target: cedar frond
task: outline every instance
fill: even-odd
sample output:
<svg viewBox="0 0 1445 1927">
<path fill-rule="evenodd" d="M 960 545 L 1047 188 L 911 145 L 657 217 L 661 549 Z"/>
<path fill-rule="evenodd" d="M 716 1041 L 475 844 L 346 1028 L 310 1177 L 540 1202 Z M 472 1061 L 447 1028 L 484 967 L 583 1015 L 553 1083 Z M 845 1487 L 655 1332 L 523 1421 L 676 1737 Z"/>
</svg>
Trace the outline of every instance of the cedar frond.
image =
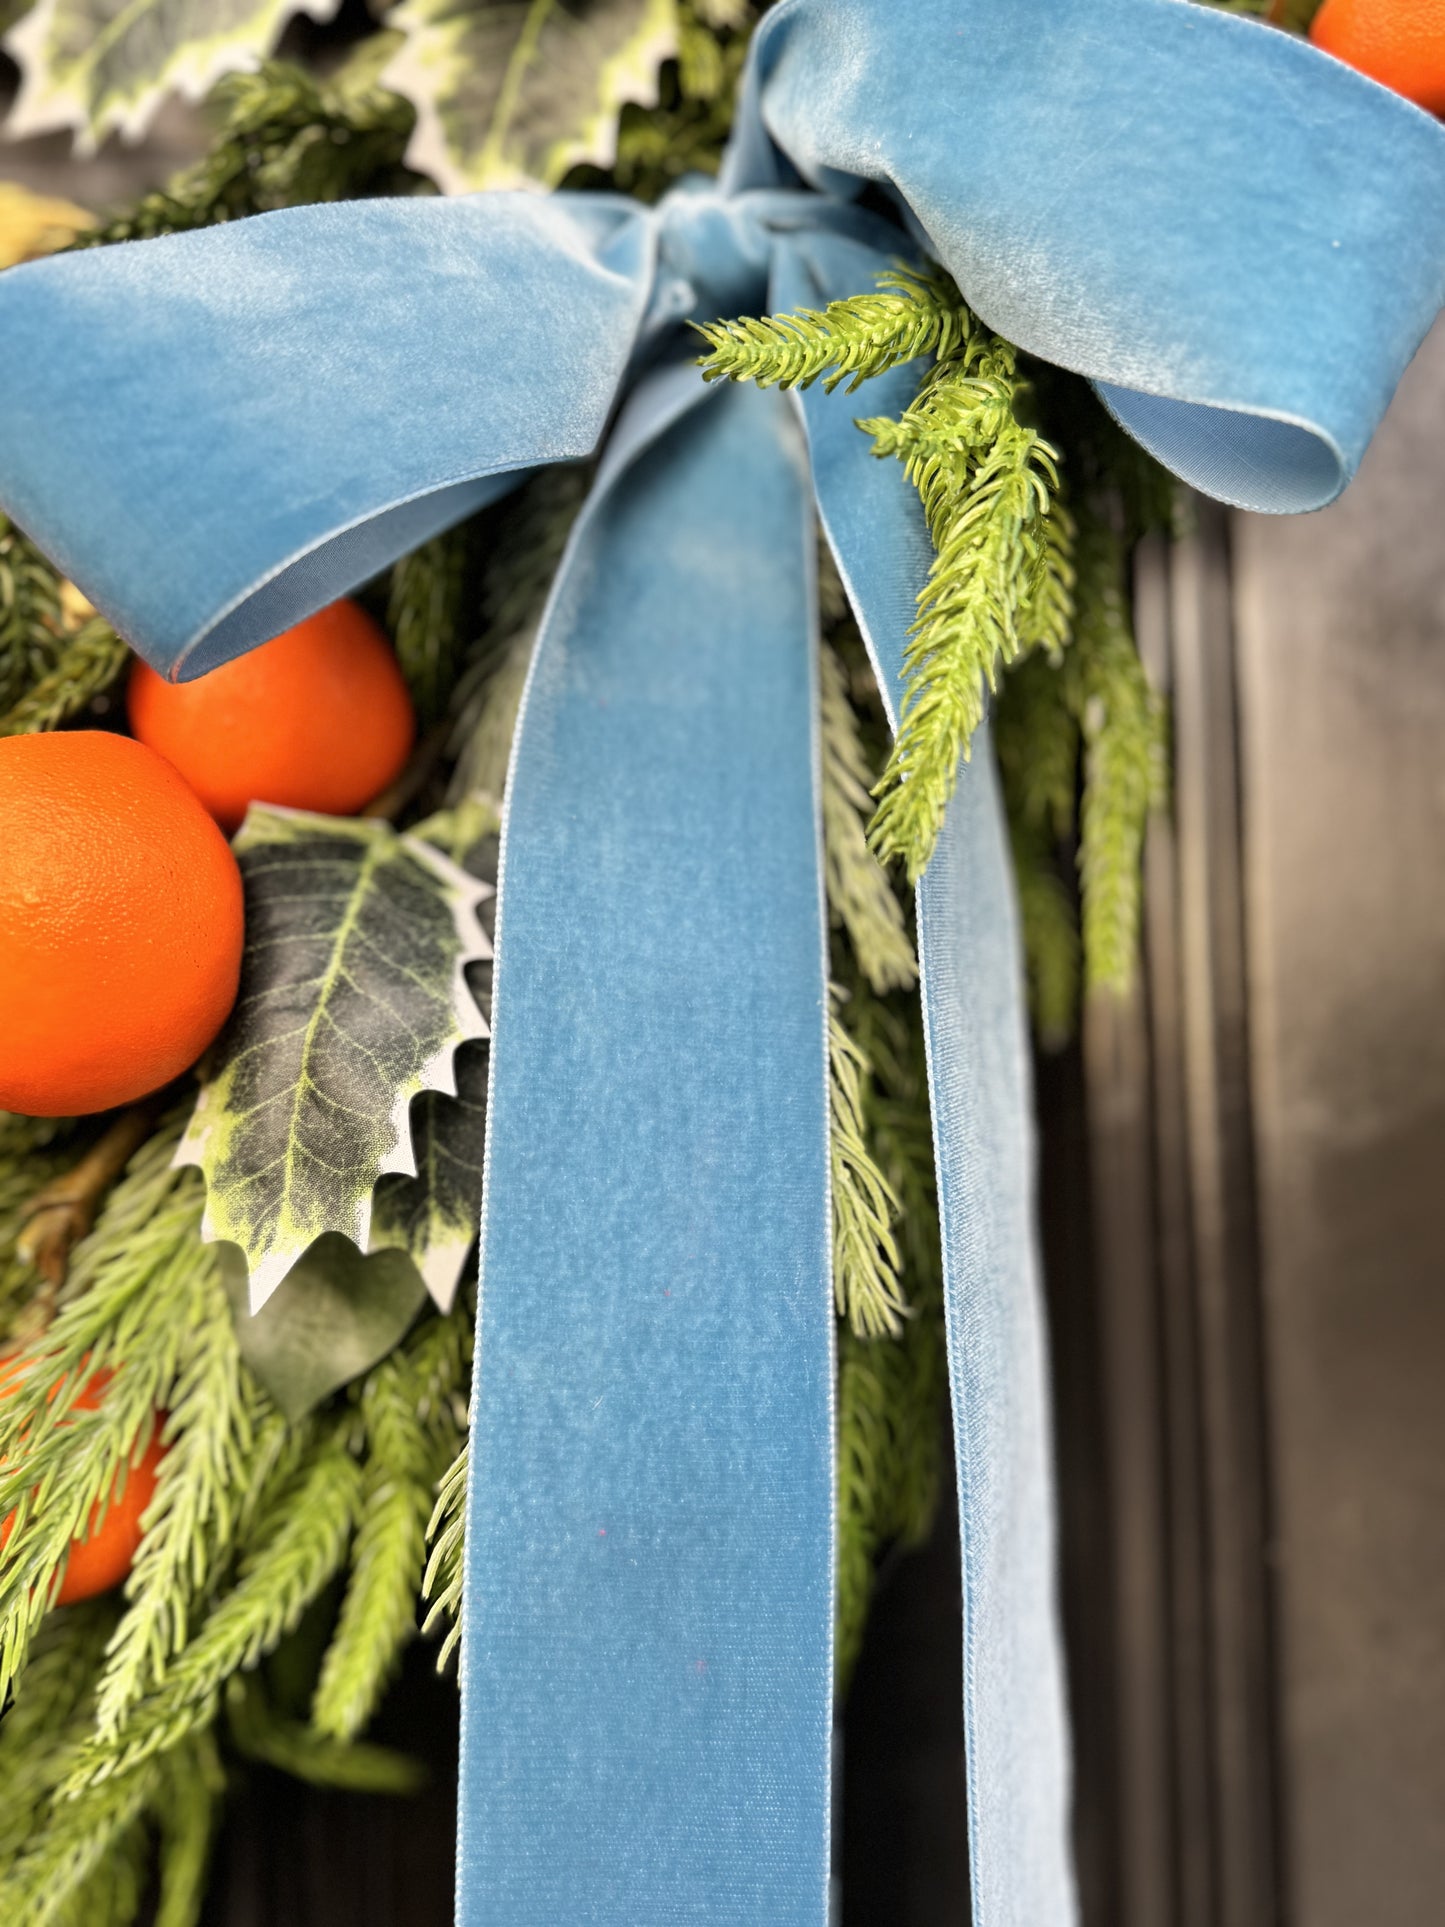
<svg viewBox="0 0 1445 1927">
<path fill-rule="evenodd" d="M 72 1795 L 114 1776 L 126 1779 L 190 1732 L 213 1721 L 223 1690 L 233 1674 L 252 1667 L 279 1644 L 343 1563 L 360 1503 L 360 1473 L 343 1427 L 333 1428 L 291 1481 L 275 1497 L 244 1560 L 234 1587 L 222 1594 L 171 1667 L 164 1682 L 107 1741 L 93 1735 L 78 1758 L 64 1789 Z"/>
<path fill-rule="evenodd" d="M 118 678 L 129 659 L 129 649 L 103 617 L 91 617 L 65 641 L 51 668 L 0 718 L 0 738 L 54 730 L 77 716 Z"/>
<path fill-rule="evenodd" d="M 830 1100 L 830 1154 L 833 1213 L 834 1285 L 838 1312 L 861 1338 L 898 1336 L 909 1309 L 899 1279 L 899 1251 L 892 1226 L 900 1208 L 898 1198 L 870 1154 L 864 1135 L 863 1088 L 871 1066 L 831 1005 L 829 1015 Z"/>
<path fill-rule="evenodd" d="M 911 882 L 923 874 L 964 760 L 1001 671 L 1035 639 L 1039 622 L 1060 648 L 1058 617 L 1066 607 L 1066 535 L 1049 539 L 1049 521 L 1058 486 L 1057 453 L 1016 415 L 1019 387 L 1012 348 L 994 338 L 973 374 L 941 367 L 886 437 L 875 433 L 875 450 L 900 457 L 919 492 L 937 552 L 903 659 L 908 682 L 899 732 L 875 795 L 880 799 L 869 840 L 880 859 L 901 858 Z M 1052 567 L 1054 586 L 1040 598 Z"/>
<path fill-rule="evenodd" d="M 1080 544 L 1080 616 L 1067 670 L 1084 743 L 1084 772 L 1079 851 L 1085 984 L 1123 994 L 1132 984 L 1138 956 L 1142 851 L 1149 812 L 1163 803 L 1167 785 L 1167 727 L 1165 706 L 1150 686 L 1133 637 L 1125 579 L 1124 551 L 1118 534 L 1101 518 L 1093 517 L 1085 524 Z"/>
<path fill-rule="evenodd" d="M 353 1741 L 373 1715 L 402 1650 L 415 1629 L 438 1467 L 437 1419 L 442 1417 L 442 1437 L 454 1449 L 455 1425 L 444 1423 L 449 1400 L 460 1387 L 469 1354 L 469 1320 L 456 1315 L 426 1324 L 418 1338 L 374 1368 L 363 1385 L 360 1402 L 366 1449 L 360 1520 L 353 1549 L 351 1577 L 312 1704 L 312 1726 L 318 1734 L 343 1742 Z"/>
<path fill-rule="evenodd" d="M 917 967 L 900 904 L 888 878 L 867 844 L 866 822 L 871 809 L 869 786 L 871 775 L 841 664 L 833 647 L 824 640 L 820 653 L 820 684 L 822 760 L 822 804 L 827 899 L 830 911 L 843 927 L 865 981 L 877 992 L 910 987 L 917 979 Z"/>
<path fill-rule="evenodd" d="M 219 1574 L 233 1544 L 261 1395 L 243 1366 L 215 1249 L 198 1243 L 192 1255 L 191 1291 L 164 1436 L 170 1446 L 158 1469 L 156 1493 L 126 1588 L 128 1607 L 115 1632 L 97 1697 L 96 1730 L 101 1740 L 111 1740 L 143 1694 L 164 1676 L 170 1660 L 186 1643 L 191 1608 Z"/>
<path fill-rule="evenodd" d="M 422 1597 L 431 1604 L 422 1630 L 429 1634 L 444 1622 L 451 1622 L 438 1653 L 437 1671 L 444 1671 L 462 1635 L 465 1533 L 469 1447 L 464 1440 L 441 1480 L 435 1506 L 427 1527 L 427 1538 L 432 1547 L 423 1578 Z"/>
<path fill-rule="evenodd" d="M 931 353 L 945 359 L 959 353 L 977 325 L 950 278 L 941 271 L 917 272 L 901 267 L 880 277 L 877 292 L 832 302 L 822 311 L 804 308 L 790 314 L 695 324 L 711 351 L 698 361 L 705 380 L 752 381 L 761 387 L 806 388 L 822 377 L 829 392 L 847 380 L 850 393 L 864 381 L 891 367 Z"/>
</svg>

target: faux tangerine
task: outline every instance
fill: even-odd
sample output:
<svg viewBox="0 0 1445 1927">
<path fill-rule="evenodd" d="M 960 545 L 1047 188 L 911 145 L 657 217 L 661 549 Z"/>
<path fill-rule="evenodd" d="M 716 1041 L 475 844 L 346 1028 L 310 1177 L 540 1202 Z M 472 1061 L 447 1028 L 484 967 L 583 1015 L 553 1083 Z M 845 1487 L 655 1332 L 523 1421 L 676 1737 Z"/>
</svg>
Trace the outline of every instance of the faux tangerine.
<svg viewBox="0 0 1445 1927">
<path fill-rule="evenodd" d="M 129 1575 L 142 1538 L 141 1522 L 155 1492 L 159 1465 L 166 1449 L 159 1440 L 163 1415 L 158 1415 L 154 1432 L 143 1455 L 122 1478 L 118 1476 L 108 1501 L 96 1501 L 85 1533 L 72 1541 L 62 1584 L 53 1604 L 62 1607 L 114 1589 Z M 81 1410 L 97 1410 L 111 1375 L 98 1371 L 78 1394 L 74 1405 Z M 14 1362 L 0 1363 L 0 1398 L 10 1395 L 17 1369 Z M 0 1525 L 0 1549 L 8 1542 L 13 1522 L 7 1517 Z"/>
<path fill-rule="evenodd" d="M 1445 0 L 1326 0 L 1311 25 L 1310 38 L 1315 45 L 1436 115 L 1445 115 Z"/>
<path fill-rule="evenodd" d="M 225 1022 L 237 990 L 243 943 L 243 887 L 235 858 L 217 827 L 170 764 L 139 743 L 108 732 L 78 731 L 0 739 L 0 1109 L 41 1116 L 89 1113 L 128 1103 L 160 1087 L 192 1065 Z"/>
<path fill-rule="evenodd" d="M 128 687 L 128 715 L 134 735 L 171 762 L 226 831 L 237 829 L 252 801 L 339 815 L 358 813 L 392 782 L 404 767 L 415 737 L 415 716 L 402 673 L 385 635 L 356 603 L 343 599 L 258 647 L 191 682 L 173 685 L 142 663 L 134 665 Z"/>
</svg>

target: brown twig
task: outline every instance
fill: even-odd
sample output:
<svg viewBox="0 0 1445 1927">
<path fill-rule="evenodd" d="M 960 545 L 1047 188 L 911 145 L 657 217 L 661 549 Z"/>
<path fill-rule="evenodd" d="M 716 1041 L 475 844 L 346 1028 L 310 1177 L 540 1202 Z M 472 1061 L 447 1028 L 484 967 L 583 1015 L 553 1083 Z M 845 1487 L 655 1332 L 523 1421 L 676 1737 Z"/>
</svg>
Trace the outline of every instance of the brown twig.
<svg viewBox="0 0 1445 1927">
<path fill-rule="evenodd" d="M 26 1325 L 42 1329 L 50 1322 L 59 1293 L 65 1282 L 71 1250 L 92 1227 L 103 1197 L 153 1129 L 158 1106 L 144 1102 L 121 1113 L 77 1164 L 39 1189 L 23 1211 L 23 1228 L 16 1242 L 17 1254 L 39 1272 L 44 1283 L 27 1311 Z"/>
<path fill-rule="evenodd" d="M 359 813 L 365 816 L 394 822 L 421 793 L 439 764 L 448 740 L 448 726 L 442 723 L 434 727 L 418 741 L 406 765 L 396 779 Z"/>
</svg>

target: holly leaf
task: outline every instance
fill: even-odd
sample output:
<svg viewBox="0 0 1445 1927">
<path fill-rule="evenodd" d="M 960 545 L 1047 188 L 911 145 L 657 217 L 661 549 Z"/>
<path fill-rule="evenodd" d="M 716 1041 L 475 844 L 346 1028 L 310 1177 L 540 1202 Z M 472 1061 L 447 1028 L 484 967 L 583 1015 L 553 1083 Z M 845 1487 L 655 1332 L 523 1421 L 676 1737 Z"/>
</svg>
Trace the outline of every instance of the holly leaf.
<svg viewBox="0 0 1445 1927">
<path fill-rule="evenodd" d="M 406 160 L 449 192 L 554 185 L 579 162 L 607 166 L 615 159 L 618 113 L 625 102 L 656 102 L 659 66 L 678 51 L 677 0 L 405 0 L 389 14 L 387 25 L 405 31 L 406 39 L 382 75 L 382 84 L 412 101 L 419 115 Z"/>
<path fill-rule="evenodd" d="M 462 1045 L 455 1058 L 457 1096 L 426 1092 L 412 1102 L 411 1121 L 417 1176 L 383 1175 L 374 1196 L 370 1242 L 372 1251 L 395 1249 L 408 1254 L 441 1312 L 449 1312 L 479 1224 L 482 1197 L 490 1046 L 485 1041 Z M 500 815 L 490 797 L 475 795 L 417 826 L 413 834 L 449 854 L 489 889 L 478 916 L 489 941 L 492 937 L 500 840 Z M 491 1024 L 492 963 L 490 956 L 467 966 L 468 984 L 487 1023 Z"/>
<path fill-rule="evenodd" d="M 450 1312 L 470 1247 L 477 1236 L 482 1193 L 489 1050 L 485 1044 L 464 1045 L 456 1057 L 457 1096 L 428 1092 L 413 1102 L 411 1118 L 417 1176 L 389 1175 L 380 1178 L 374 1195 L 369 1244 L 371 1252 L 396 1251 L 408 1256 L 440 1311 Z"/>
<path fill-rule="evenodd" d="M 174 91 L 193 101 L 202 99 L 224 73 L 254 69 L 274 47 L 289 17 L 301 10 L 320 22 L 334 18 L 341 0 L 39 0 L 4 40 L 4 50 L 22 67 L 22 87 L 5 129 L 12 139 L 63 129 L 75 129 L 77 152 L 90 155 L 110 133 L 118 131 L 128 140 L 139 139 L 165 95 Z"/>
<path fill-rule="evenodd" d="M 209 1188 L 202 1236 L 238 1245 L 248 1265 L 252 1311 L 259 1310 L 304 1251 L 323 1233 L 338 1233 L 366 1252 L 372 1228 L 374 1190 L 384 1172 L 418 1176 L 410 1118 L 412 1100 L 426 1090 L 456 1096 L 455 1047 L 488 1031 L 466 979 L 465 965 L 491 955 L 476 909 L 491 891 L 425 842 L 380 824 L 253 806 L 234 843 L 245 886 L 246 941 L 237 1006 L 213 1053 L 177 1162 L 199 1164 Z"/>
</svg>

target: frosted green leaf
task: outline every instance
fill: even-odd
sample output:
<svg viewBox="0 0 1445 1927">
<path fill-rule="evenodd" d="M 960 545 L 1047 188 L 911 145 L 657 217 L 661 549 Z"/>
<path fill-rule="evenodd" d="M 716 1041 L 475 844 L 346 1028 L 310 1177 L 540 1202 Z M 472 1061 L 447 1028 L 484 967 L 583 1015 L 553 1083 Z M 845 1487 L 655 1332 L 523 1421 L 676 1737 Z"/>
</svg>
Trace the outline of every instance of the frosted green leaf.
<svg viewBox="0 0 1445 1927">
<path fill-rule="evenodd" d="M 221 1272 L 242 1356 L 290 1422 L 296 1423 L 338 1389 L 363 1375 L 398 1345 L 426 1300 L 416 1266 L 403 1253 L 391 1250 L 363 1257 L 347 1239 L 328 1234 L 312 1245 L 292 1267 L 262 1312 L 249 1312 L 246 1267 L 240 1252 L 229 1243 L 219 1246 Z"/>
<path fill-rule="evenodd" d="M 41 0 L 6 37 L 5 50 L 22 69 L 22 88 L 5 128 L 11 139 L 74 128 L 78 152 L 90 154 L 114 131 L 133 141 L 141 136 L 163 98 L 174 91 L 193 101 L 203 98 L 224 73 L 254 68 L 273 49 L 288 19 L 299 10 L 324 21 L 336 14 L 340 0 Z"/>
<path fill-rule="evenodd" d="M 203 1237 L 237 1244 L 248 1262 L 252 1310 L 259 1310 L 302 1253 L 322 1234 L 335 1232 L 368 1250 L 377 1180 L 388 1171 L 417 1177 L 410 1113 L 413 1099 L 426 1090 L 456 1096 L 455 1047 L 486 1035 L 486 1023 L 466 982 L 465 965 L 491 954 L 476 908 L 491 891 L 426 843 L 380 824 L 254 806 L 234 843 L 246 887 L 246 942 L 237 1007 L 213 1054 L 177 1162 L 199 1164 L 209 1189 Z"/>
<path fill-rule="evenodd" d="M 388 15 L 387 25 L 405 31 L 406 40 L 382 75 L 382 84 L 412 101 L 419 116 L 406 161 L 450 192 L 556 184 L 570 168 L 584 161 L 607 167 L 615 157 L 619 109 L 627 102 L 655 102 L 660 64 L 678 51 L 677 0 L 405 0 Z"/>
</svg>

